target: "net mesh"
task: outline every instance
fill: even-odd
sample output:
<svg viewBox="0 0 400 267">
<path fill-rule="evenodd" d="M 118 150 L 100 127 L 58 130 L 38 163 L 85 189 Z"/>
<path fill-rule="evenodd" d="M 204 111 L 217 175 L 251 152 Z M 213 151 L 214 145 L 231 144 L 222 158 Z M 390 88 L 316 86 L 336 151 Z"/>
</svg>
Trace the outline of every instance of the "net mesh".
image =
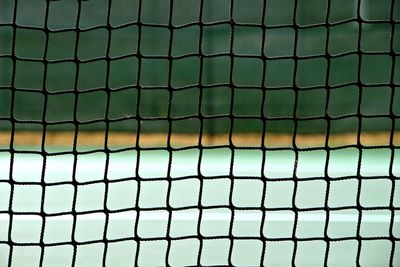
<svg viewBox="0 0 400 267">
<path fill-rule="evenodd" d="M 369 255 L 381 254 L 375 260 L 378 266 L 395 266 L 399 259 L 399 165 L 400 94 L 399 85 L 399 1 L 310 1 L 242 1 L 238 0 L 166 1 L 40 1 L 1 1 L 0 30 L 0 127 L 1 131 L 0 164 L 0 263 L 5 266 L 26 266 L 27 262 L 41 266 L 109 266 L 163 265 L 167 266 L 232 265 L 323 265 L 364 265 L 375 261 Z"/>
</svg>

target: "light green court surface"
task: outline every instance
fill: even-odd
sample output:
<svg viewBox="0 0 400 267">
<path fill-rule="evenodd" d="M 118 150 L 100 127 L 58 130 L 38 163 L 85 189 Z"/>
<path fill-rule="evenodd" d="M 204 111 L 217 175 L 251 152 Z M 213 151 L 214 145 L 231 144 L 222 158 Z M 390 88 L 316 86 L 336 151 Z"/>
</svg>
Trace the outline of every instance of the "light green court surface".
<svg viewBox="0 0 400 267">
<path fill-rule="evenodd" d="M 106 203 L 110 213 L 106 236 L 109 241 L 106 260 L 108 266 L 133 266 L 137 246 L 133 239 L 137 222 L 137 234 L 142 238 L 166 238 L 169 214 L 166 208 L 168 202 L 172 207 L 181 209 L 173 211 L 169 235 L 173 237 L 194 237 L 172 241 L 168 262 L 174 266 L 196 265 L 200 242 L 196 237 L 200 220 L 200 233 L 205 237 L 219 237 L 203 241 L 201 260 L 202 265 L 227 265 L 230 242 L 228 238 L 230 221 L 234 218 L 232 232 L 235 237 L 260 237 L 260 229 L 265 238 L 288 238 L 278 242 L 266 241 L 265 264 L 271 266 L 290 266 L 294 247 L 291 241 L 295 218 L 294 211 L 278 209 L 293 207 L 292 199 L 299 209 L 323 207 L 327 196 L 327 204 L 333 210 L 329 212 L 329 220 L 323 211 L 299 211 L 295 234 L 298 239 L 323 238 L 325 223 L 328 219 L 327 235 L 332 238 L 349 238 L 345 240 L 330 243 L 328 266 L 355 266 L 358 244 L 355 238 L 359 216 L 356 208 L 359 180 L 348 176 L 356 176 L 359 152 L 355 149 L 332 150 L 329 155 L 328 178 L 311 179 L 324 176 L 327 151 L 299 152 L 297 171 L 297 187 L 295 191 L 293 176 L 295 153 L 289 150 L 266 152 L 265 163 L 262 167 L 262 152 L 258 150 L 234 150 L 233 180 L 229 178 L 232 152 L 228 149 L 204 149 L 200 170 L 204 177 L 201 182 L 198 178 L 199 149 L 173 152 L 171 168 L 171 191 L 169 199 L 167 177 L 169 154 L 166 150 L 141 151 L 138 173 L 142 180 L 136 180 L 137 151 L 110 153 L 107 177 L 109 181 Z M 15 182 L 29 182 L 29 185 L 16 184 L 11 205 L 13 211 L 22 214 L 13 216 L 11 238 L 16 243 L 39 243 L 42 226 L 45 220 L 43 242 L 48 245 L 45 250 L 44 266 L 71 266 L 73 250 L 71 245 L 72 225 L 74 218 L 71 214 L 74 190 L 72 183 L 74 157 L 70 155 L 47 156 L 44 176 L 45 188 L 35 183 L 41 180 L 43 161 L 42 156 L 15 153 L 12 177 Z M 359 202 L 364 208 L 380 207 L 380 209 L 362 211 L 360 235 L 368 240 L 362 240 L 360 262 L 362 266 L 388 266 L 392 244 L 389 240 L 373 240 L 373 237 L 389 237 L 391 232 L 396 238 L 400 238 L 400 214 L 396 211 L 392 230 L 390 204 L 393 184 L 389 178 L 391 150 L 387 149 L 362 150 L 360 173 L 362 177 Z M 105 153 L 90 153 L 78 156 L 75 176 L 78 183 L 77 189 L 76 210 L 85 213 L 76 217 L 75 241 L 91 243 L 78 246 L 76 266 L 101 266 L 104 248 L 103 239 L 106 217 L 102 212 L 106 187 L 104 181 L 106 158 Z M 0 266 L 7 266 L 9 249 L 6 244 L 11 217 L 6 213 L 10 203 L 10 153 L 0 153 Z M 233 244 L 232 263 L 241 266 L 256 266 L 261 258 L 262 242 L 256 239 L 235 239 Z M 298 241 L 296 260 L 297 266 L 319 266 L 323 264 L 326 246 L 324 241 Z M 139 265 L 144 266 L 163 266 L 167 245 L 167 240 L 140 242 Z M 12 266 L 37 266 L 40 254 L 39 246 L 14 246 Z M 396 150 L 391 172 L 396 177 L 393 204 L 396 209 L 400 206 L 400 150 Z M 44 190 L 44 211 L 50 215 L 43 220 L 37 215 L 27 215 L 28 212 L 40 212 L 42 191 Z M 400 244 L 395 242 L 395 262 L 400 262 Z M 240 208 L 232 212 L 228 208 L 231 189 L 233 205 Z M 140 211 L 137 221 L 136 198 L 141 209 L 157 209 Z M 259 179 L 262 173 L 269 179 L 265 184 Z M 201 219 L 197 207 L 200 200 L 203 211 Z M 270 210 L 266 211 L 264 223 L 261 205 Z M 202 183 L 202 194 L 199 198 Z"/>
</svg>

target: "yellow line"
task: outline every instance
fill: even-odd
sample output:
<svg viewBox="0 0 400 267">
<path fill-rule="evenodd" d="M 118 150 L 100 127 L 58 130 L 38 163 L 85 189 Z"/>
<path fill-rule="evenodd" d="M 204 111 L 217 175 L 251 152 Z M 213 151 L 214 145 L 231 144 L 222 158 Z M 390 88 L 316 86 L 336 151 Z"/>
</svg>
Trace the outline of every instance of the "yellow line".
<svg viewBox="0 0 400 267">
<path fill-rule="evenodd" d="M 199 134 L 172 134 L 170 142 L 172 146 L 176 147 L 183 146 L 196 146 L 200 144 L 205 145 L 229 145 L 229 134 L 204 135 L 200 138 Z M 134 147 L 136 144 L 137 134 L 134 132 L 110 132 L 108 136 L 108 145 L 113 146 Z M 42 142 L 43 134 L 40 132 L 18 131 L 14 133 L 14 144 L 18 146 L 40 146 Z M 72 146 L 74 139 L 74 132 L 47 132 L 45 135 L 45 146 Z M 105 143 L 105 132 L 78 132 L 77 141 L 77 146 L 103 146 Z M 379 132 L 375 133 L 361 133 L 361 143 L 366 146 L 379 145 L 388 145 L 390 142 L 390 132 Z M 236 146 L 261 146 L 262 134 L 252 133 L 245 133 L 241 134 L 234 134 L 232 137 L 232 143 Z M 167 134 L 163 133 L 141 133 L 139 137 L 139 142 L 140 146 L 167 146 Z M 326 136 L 321 134 L 313 134 L 309 135 L 297 135 L 295 139 L 296 145 L 300 147 L 307 147 L 324 146 L 326 140 Z M 293 136 L 289 134 L 267 133 L 264 137 L 265 146 L 269 147 L 282 146 L 292 146 L 292 142 Z M 330 135 L 328 142 L 328 146 L 336 146 L 357 144 L 357 133 L 347 133 L 343 134 Z M 11 136 L 10 132 L 0 132 L 0 146 L 8 146 L 11 140 Z M 400 145 L 400 132 L 395 132 L 394 137 L 394 145 Z"/>
</svg>

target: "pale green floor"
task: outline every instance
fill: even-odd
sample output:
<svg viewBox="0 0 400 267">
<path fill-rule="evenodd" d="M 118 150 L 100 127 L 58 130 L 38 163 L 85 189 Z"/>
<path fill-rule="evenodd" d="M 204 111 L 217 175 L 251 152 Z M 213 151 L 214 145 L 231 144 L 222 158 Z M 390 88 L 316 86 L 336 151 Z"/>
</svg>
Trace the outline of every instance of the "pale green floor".
<svg viewBox="0 0 400 267">
<path fill-rule="evenodd" d="M 239 237 L 259 237 L 261 231 L 266 238 L 291 238 L 293 230 L 294 213 L 280 210 L 267 212 L 263 228 L 261 211 L 236 210 L 233 215 L 228 208 L 216 208 L 212 206 L 229 205 L 229 192 L 233 189 L 232 202 L 237 207 L 260 207 L 273 208 L 292 207 L 292 198 L 294 189 L 293 174 L 295 155 L 293 151 L 267 152 L 264 169 L 262 165 L 262 152 L 255 150 L 236 150 L 234 156 L 233 176 L 242 178 L 228 179 L 232 151 L 227 149 L 205 150 L 200 168 L 204 178 L 200 201 L 204 209 L 201 219 L 198 209 L 185 207 L 198 205 L 200 181 L 197 177 L 198 149 L 173 153 L 171 169 L 171 194 L 167 200 L 168 183 L 166 179 L 155 181 L 155 177 L 166 177 L 169 155 L 167 151 L 144 151 L 140 153 L 139 175 L 144 179 L 139 183 L 134 179 L 123 181 L 118 179 L 136 176 L 136 152 L 112 153 L 109 157 L 107 206 L 111 211 L 106 237 L 110 240 L 134 236 L 137 213 L 132 210 L 121 212 L 117 210 L 133 208 L 138 196 L 140 208 L 158 208 L 154 211 L 140 211 L 136 233 L 143 238 L 166 237 L 168 213 L 165 209 L 167 202 L 173 207 L 183 209 L 173 212 L 169 232 L 171 237 L 197 236 L 197 226 L 200 219 L 200 231 L 204 237 L 226 236 L 219 239 L 207 239 L 203 244 L 201 263 L 205 265 L 226 265 L 230 243 L 228 238 L 230 221 L 234 214 L 232 234 Z M 309 178 L 323 176 L 326 157 L 325 151 L 301 152 L 298 159 L 298 185 L 294 201 L 299 208 L 324 207 L 327 185 L 329 180 L 328 205 L 332 207 L 356 206 L 358 179 L 338 179 L 344 176 L 357 174 L 357 149 L 331 151 L 328 169 L 329 179 L 310 180 Z M 103 209 L 106 186 L 103 182 L 106 158 L 102 153 L 79 155 L 77 163 L 76 180 L 80 183 L 95 181 L 95 183 L 78 185 L 76 206 L 77 212 L 89 212 L 77 217 L 75 239 L 79 242 L 103 239 L 105 217 L 103 213 L 90 211 Z M 73 172 L 73 157 L 69 155 L 51 156 L 46 159 L 44 211 L 50 214 L 66 211 L 67 215 L 46 217 L 43 241 L 47 244 L 71 241 L 73 216 L 68 214 L 72 208 L 74 188 L 70 183 Z M 10 154 L 0 152 L 0 266 L 7 266 L 9 251 L 6 245 L 10 220 L 6 211 L 10 202 L 9 167 Z M 361 180 L 360 204 L 364 207 L 389 207 L 392 184 L 390 180 L 377 178 Z M 354 237 L 356 233 L 358 214 L 356 209 L 343 209 L 330 212 L 327 233 L 331 238 Z M 42 224 L 40 216 L 15 215 L 12 222 L 12 240 L 17 243 L 39 243 Z M 390 210 L 367 210 L 361 215 L 361 237 L 388 237 L 390 229 Z M 40 182 L 43 160 L 37 155 L 15 154 L 12 178 L 17 182 Z M 42 189 L 40 185 L 19 185 L 14 186 L 12 208 L 14 212 L 40 212 Z M 361 176 L 389 176 L 390 150 L 363 150 L 360 172 Z M 200 242 L 195 238 L 172 241 L 168 262 L 175 266 L 196 265 Z M 258 266 L 263 243 L 255 239 L 238 240 L 233 243 L 232 261 L 235 265 L 248 266 Z M 392 244 L 388 241 L 362 241 L 361 266 L 387 266 Z M 296 236 L 300 238 L 323 237 L 326 217 L 322 211 L 304 212 L 298 214 Z M 298 241 L 296 262 L 297 266 L 321 266 L 326 244 L 322 241 Z M 355 266 L 357 243 L 356 239 L 331 243 L 328 266 Z M 110 243 L 107 252 L 107 266 L 132 266 L 137 244 L 131 240 Z M 293 247 L 292 241 L 266 242 L 266 255 L 264 263 L 270 266 L 290 266 Z M 163 266 L 168 242 L 162 241 L 140 242 L 139 264 L 143 266 Z M 101 266 L 104 248 L 102 243 L 78 246 L 76 266 Z M 68 245 L 46 247 L 44 260 L 45 266 L 71 266 L 72 247 Z M 13 253 L 13 266 L 36 266 L 41 251 L 37 247 L 15 246 Z M 392 172 L 397 178 L 395 182 L 394 206 L 400 208 L 400 151 L 396 151 Z M 395 237 L 400 239 L 400 214 L 396 213 L 393 230 Z M 289 178 L 285 180 L 270 180 L 265 184 L 266 195 L 262 200 L 264 183 L 254 178 L 260 177 L 262 173 L 270 179 Z M 396 242 L 395 262 L 400 262 L 400 242 Z M 190 174 L 197 178 L 176 179 Z M 55 182 L 66 183 L 57 185 L 50 185 Z"/>
</svg>

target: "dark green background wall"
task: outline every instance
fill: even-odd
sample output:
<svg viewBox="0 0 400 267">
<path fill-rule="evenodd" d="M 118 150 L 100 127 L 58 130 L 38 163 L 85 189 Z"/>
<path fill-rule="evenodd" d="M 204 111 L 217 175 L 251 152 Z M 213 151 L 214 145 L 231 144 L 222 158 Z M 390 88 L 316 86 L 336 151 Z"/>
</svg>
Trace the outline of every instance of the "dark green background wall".
<svg viewBox="0 0 400 267">
<path fill-rule="evenodd" d="M 361 24 L 356 22 L 355 0 L 332 0 L 329 18 L 325 13 L 327 1 L 303 0 L 298 3 L 295 23 L 302 27 L 297 30 L 297 45 L 295 49 L 296 32 L 293 26 L 293 12 L 294 0 L 266 0 L 266 17 L 262 17 L 262 1 L 234 0 L 233 20 L 241 25 L 230 26 L 229 0 L 204 0 L 202 21 L 207 24 L 202 28 L 193 22 L 199 21 L 200 0 L 174 0 L 172 23 L 175 27 L 172 36 L 168 28 L 170 1 L 142 0 L 141 23 L 158 25 L 138 26 L 138 1 L 119 0 L 112 2 L 110 21 L 113 28 L 109 31 L 104 27 L 107 23 L 107 1 L 90 0 L 82 3 L 82 11 L 77 30 L 77 1 L 51 1 L 47 26 L 50 30 L 45 33 L 45 1 L 18 1 L 16 27 L 11 24 L 14 1 L 0 1 L 0 129 L 9 129 L 12 115 L 18 120 L 16 128 L 40 130 L 44 121 L 49 123 L 48 130 L 67 130 L 73 128 L 75 101 L 77 118 L 83 130 L 101 130 L 105 128 L 104 118 L 109 117 L 111 130 L 135 130 L 138 122 L 134 116 L 142 116 L 141 126 L 143 131 L 165 131 L 168 127 L 167 121 L 169 98 L 171 92 L 171 117 L 182 119 L 173 121 L 173 130 L 179 132 L 198 132 L 201 124 L 198 118 L 199 111 L 205 116 L 203 128 L 207 132 L 227 132 L 231 122 L 228 117 L 231 108 L 238 117 L 234 122 L 234 130 L 238 132 L 254 132 L 262 129 L 261 115 L 266 117 L 267 132 L 291 132 L 294 126 L 293 118 L 297 116 L 300 133 L 325 133 L 327 128 L 325 112 L 331 117 L 331 132 L 355 131 L 358 125 L 357 114 L 359 104 L 361 115 L 380 115 L 388 118 L 362 118 L 362 129 L 373 131 L 390 130 L 392 121 L 388 117 L 391 112 L 400 117 L 400 56 L 395 56 L 394 87 L 389 87 L 393 60 L 389 53 L 391 49 L 390 1 L 362 1 L 361 15 L 366 21 Z M 395 0 L 393 48 L 397 54 L 400 49 L 400 1 Z M 110 37 L 109 79 L 107 84 L 106 47 Z M 265 31 L 265 44 L 262 48 L 263 29 L 253 24 L 261 25 L 262 19 L 268 27 Z M 110 90 L 109 113 L 105 114 L 107 98 L 106 87 Z M 171 55 L 174 59 L 169 66 L 169 41 L 172 37 Z M 358 31 L 361 30 L 360 50 L 364 53 L 358 56 Z M 231 37 L 233 41 L 233 53 L 238 56 L 233 58 L 229 56 Z M 390 110 L 391 90 L 394 90 L 394 107 Z M 235 86 L 229 87 L 231 63 L 233 66 L 232 81 Z M 297 109 L 294 110 L 296 99 L 294 84 L 298 87 Z M 16 60 L 11 59 L 13 40 Z M 137 84 L 142 86 L 139 104 Z M 298 57 L 296 74 L 294 56 L 295 50 Z M 171 87 L 167 87 L 169 71 L 171 75 Z M 400 119 L 396 119 L 396 128 L 400 130 Z M 356 83 L 358 79 L 369 86 L 362 86 Z M 74 61 L 76 43 L 76 54 L 80 62 Z M 142 56 L 139 64 L 138 46 Z M 379 19 L 382 23 L 368 23 Z M 16 92 L 12 99 L 11 87 Z M 333 55 L 329 61 L 326 54 Z M 15 71 L 14 83 L 11 75 Z M 265 62 L 266 72 L 262 75 Z M 44 58 L 49 62 L 45 67 Z M 200 81 L 205 87 L 199 88 Z M 12 100 L 14 109 L 10 110 Z M 46 51 L 46 33 L 48 42 Z M 326 22 L 332 23 L 328 28 Z"/>
</svg>

